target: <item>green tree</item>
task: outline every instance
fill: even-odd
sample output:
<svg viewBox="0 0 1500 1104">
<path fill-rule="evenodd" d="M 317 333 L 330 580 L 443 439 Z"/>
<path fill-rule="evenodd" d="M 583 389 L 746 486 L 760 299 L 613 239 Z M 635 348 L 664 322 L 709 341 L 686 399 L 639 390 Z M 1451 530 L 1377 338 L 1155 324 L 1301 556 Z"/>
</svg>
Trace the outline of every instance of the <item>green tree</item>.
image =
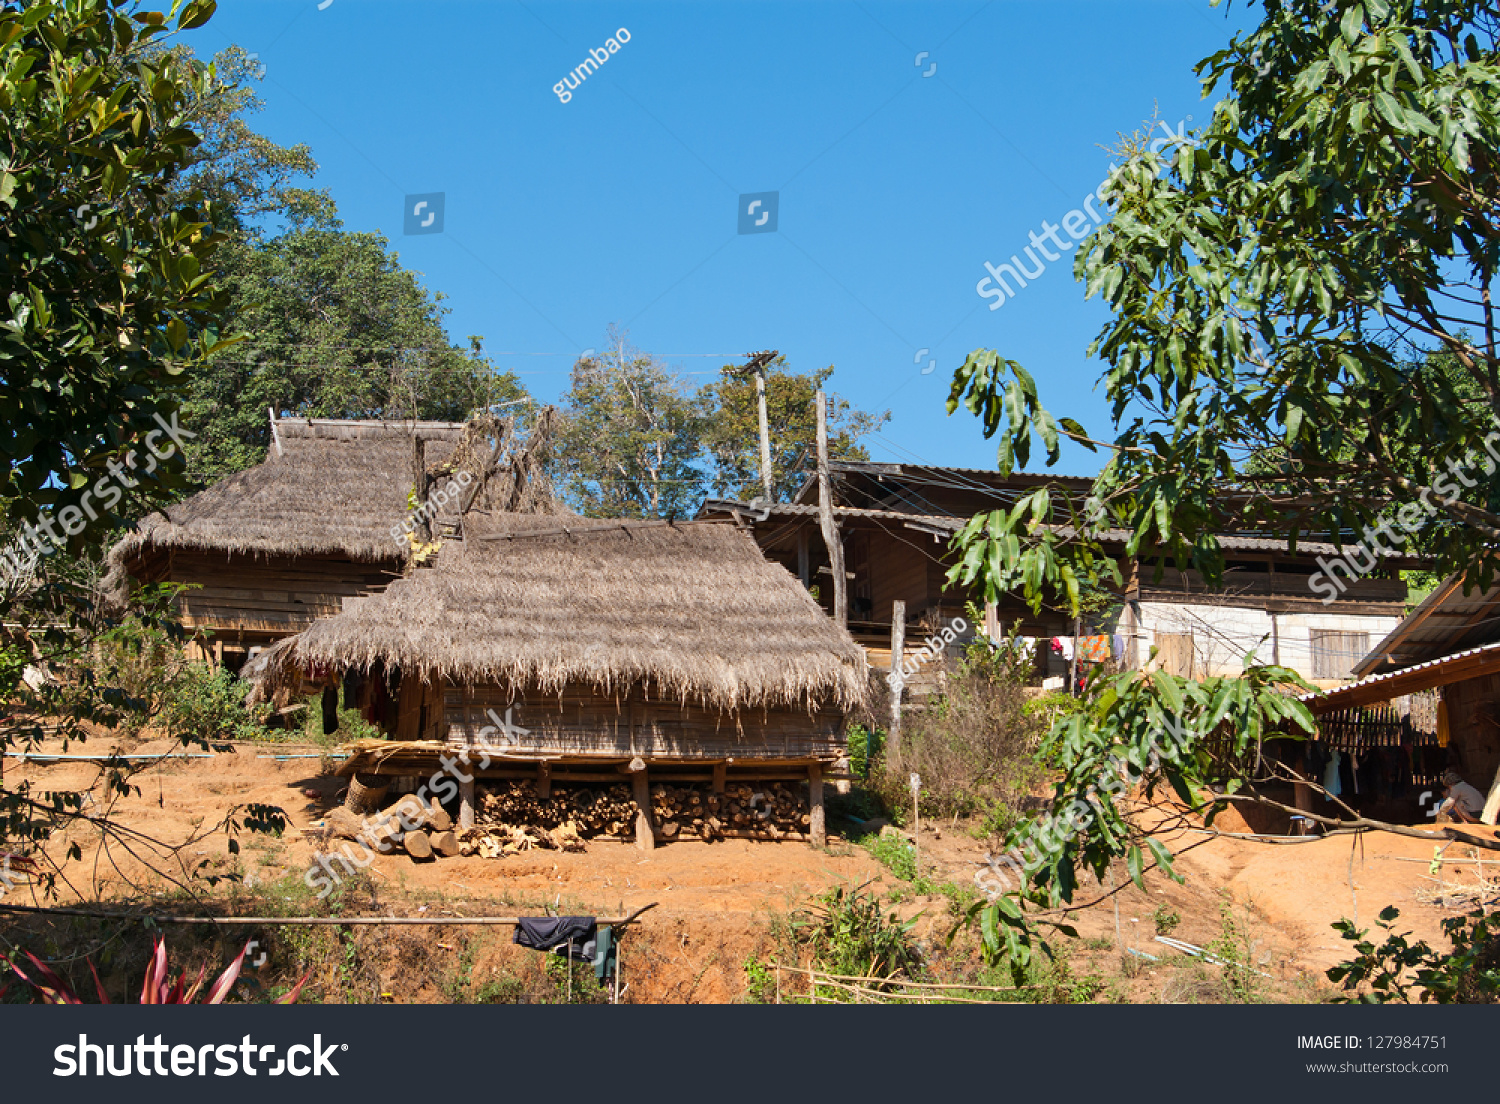
<svg viewBox="0 0 1500 1104">
<path fill-rule="evenodd" d="M 0 290 L 0 456 L 7 470 L 0 484 L 0 506 L 11 521 L 56 520 L 57 541 L 76 549 L 97 541 L 119 521 L 121 496 L 94 490 L 162 420 L 172 421 L 188 368 L 205 357 L 214 343 L 222 293 L 210 274 L 210 259 L 221 238 L 212 228 L 212 211 L 175 185 L 191 164 L 198 138 L 187 124 L 192 105 L 208 85 L 204 67 L 181 55 L 160 50 L 174 17 L 179 29 L 199 26 L 213 13 L 213 0 L 176 1 L 170 14 L 137 11 L 119 0 L 0 2 Z M 166 463 L 137 469 L 135 496 L 158 499 L 181 478 L 182 457 L 175 453 Z"/>
<path fill-rule="evenodd" d="M 755 380 L 732 365 L 724 366 L 722 378 L 704 388 L 699 397 L 704 420 L 703 444 L 711 471 L 709 485 L 715 495 L 745 500 L 764 495 L 760 472 L 759 422 Z M 815 394 L 833 376 L 833 367 L 810 373 L 788 372 L 784 355 L 767 365 L 766 391 L 769 434 L 772 457 L 772 488 L 775 501 L 787 501 L 800 486 L 807 469 L 803 462 L 815 455 L 816 429 Z M 847 401 L 831 395 L 829 399 L 829 455 L 841 459 L 868 460 L 868 451 L 857 441 L 866 434 L 877 430 L 890 419 L 890 413 L 872 414 L 851 407 Z"/>
<path fill-rule="evenodd" d="M 297 180 L 315 175 L 318 167 L 307 144 L 284 147 L 252 129 L 248 119 L 264 107 L 251 82 L 264 79 L 260 65 L 239 46 L 231 46 L 215 55 L 208 69 L 208 79 L 187 108 L 187 121 L 201 139 L 193 152 L 192 167 L 178 178 L 176 188 L 203 195 L 212 204 L 216 226 L 237 238 L 256 238 L 294 219 L 317 225 L 331 225 L 334 214 L 333 201 L 325 192 L 298 186 Z M 193 57 L 188 46 L 172 47 L 185 60 Z"/>
<path fill-rule="evenodd" d="M 606 349 L 599 355 L 578 360 L 573 369 L 559 448 L 564 489 L 576 508 L 590 516 L 653 518 L 692 516 L 701 501 L 704 478 L 700 458 L 705 418 L 687 384 L 660 362 L 628 344 L 625 335 L 611 328 Z"/>
<path fill-rule="evenodd" d="M 1440 570 L 1466 569 L 1487 585 L 1500 528 L 1485 445 L 1499 442 L 1500 366 L 1490 288 L 1496 264 L 1500 152 L 1500 59 L 1493 6 L 1474 2 L 1266 0 L 1262 23 L 1198 66 L 1206 90 L 1224 93 L 1193 144 L 1158 153 L 1128 140 L 1108 189 L 1116 214 L 1079 253 L 1074 271 L 1112 312 L 1089 351 L 1105 363 L 1101 382 L 1112 403 L 1113 433 L 1101 438 L 1045 409 L 1026 370 L 989 349 L 974 352 L 956 372 L 948 409 L 964 406 L 998 439 L 1001 470 L 1026 462 L 1036 435 L 1053 463 L 1064 435 L 1106 454 L 1093 494 L 1102 518 L 1131 532 L 1129 555 L 1158 549 L 1218 582 L 1224 561 L 1213 532 L 1229 524 L 1401 547 L 1409 536 L 1382 537 L 1376 527 L 1401 508 L 1417 521 Z M 955 541 L 962 559 L 953 576 L 993 596 L 1015 588 L 1035 603 L 1111 570 L 1074 503 L 1044 486 L 1006 510 L 975 517 Z M 1118 722 L 1055 732 L 1055 757 L 1067 777 L 1059 799 L 1081 784 L 1080 773 L 1112 747 L 1132 762 L 1153 762 L 1163 730 L 1149 718 L 1181 716 L 1182 685 L 1137 682 L 1101 690 L 1095 710 L 1124 711 Z M 1036 842 L 1041 902 L 1070 901 L 1074 861 L 1130 853 L 1108 793 L 1098 788 L 1098 809 L 1078 833 Z M 1238 734 L 1275 722 L 1310 728 L 1304 707 L 1261 689 L 1269 679 L 1254 675 L 1190 708 L 1195 742 L 1230 716 Z M 1173 780 L 1189 795 L 1207 778 L 1207 754 L 1182 756 Z M 988 933 L 1020 908 L 1014 899 L 985 912 Z M 1278 458 L 1261 471 L 1246 468 L 1252 454 Z M 1228 800 L 1263 800 L 1253 791 Z"/>
<path fill-rule="evenodd" d="M 306 226 L 299 222 L 286 232 L 265 240 L 239 239 L 224 248 L 222 275 L 230 294 L 224 325 L 245 337 L 195 375 L 183 418 L 200 436 L 190 454 L 193 476 L 204 483 L 260 462 L 269 444 L 268 410 L 317 417 L 464 420 L 475 410 L 527 397 L 516 375 L 500 371 L 482 354 L 478 337 L 465 350 L 452 345 L 443 326 L 442 293 L 430 294 L 376 233 L 350 233 L 337 227 Z"/>
<path fill-rule="evenodd" d="M 224 296 L 210 266 L 224 236 L 215 230 L 213 209 L 182 184 L 200 139 L 190 126 L 192 107 L 209 85 L 205 69 L 181 51 L 166 48 L 174 18 L 178 30 L 201 26 L 215 10 L 213 0 L 177 0 L 169 14 L 142 10 L 124 0 L 0 0 L 0 290 L 0 453 L 7 471 L 0 485 L 0 516 L 8 529 L 34 519 L 71 553 L 97 545 L 135 505 L 160 500 L 182 483 L 182 452 L 144 462 L 163 424 L 174 426 L 187 373 L 215 351 Z M 127 692 L 118 665 L 101 658 L 112 643 L 138 657 L 141 630 L 171 635 L 168 595 L 150 593 L 132 627 L 113 624 L 98 608 L 81 560 L 61 552 L 43 565 L 39 580 L 0 568 L 0 750 L 35 748 L 42 739 L 85 740 L 89 724 L 115 725 L 152 709 Z M 149 862 L 158 842 L 111 821 L 107 799 L 132 791 L 129 764 L 114 760 L 103 769 L 106 803 L 84 812 L 82 792 L 45 792 L 0 772 L 0 891 L 10 891 L 17 871 L 32 873 L 47 887 L 58 874 L 55 858 L 33 850 L 63 828 L 97 831 Z M 251 806 L 252 819 L 268 828 L 278 822 L 272 810 Z M 156 871 L 172 881 L 187 868 L 179 857 Z M 233 810 L 225 822 L 193 836 L 236 826 Z M 68 841 L 76 856 L 81 834 Z"/>
</svg>

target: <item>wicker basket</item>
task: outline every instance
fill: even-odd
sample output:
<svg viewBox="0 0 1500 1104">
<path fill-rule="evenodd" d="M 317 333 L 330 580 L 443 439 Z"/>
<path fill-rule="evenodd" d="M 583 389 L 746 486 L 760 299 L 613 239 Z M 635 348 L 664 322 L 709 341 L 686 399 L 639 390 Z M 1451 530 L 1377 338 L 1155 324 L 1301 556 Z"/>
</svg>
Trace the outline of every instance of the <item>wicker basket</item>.
<svg viewBox="0 0 1500 1104">
<path fill-rule="evenodd" d="M 345 807 L 355 814 L 364 815 L 375 812 L 386 795 L 392 781 L 390 777 L 371 773 L 359 773 L 354 775 L 350 782 L 345 800 Z"/>
</svg>

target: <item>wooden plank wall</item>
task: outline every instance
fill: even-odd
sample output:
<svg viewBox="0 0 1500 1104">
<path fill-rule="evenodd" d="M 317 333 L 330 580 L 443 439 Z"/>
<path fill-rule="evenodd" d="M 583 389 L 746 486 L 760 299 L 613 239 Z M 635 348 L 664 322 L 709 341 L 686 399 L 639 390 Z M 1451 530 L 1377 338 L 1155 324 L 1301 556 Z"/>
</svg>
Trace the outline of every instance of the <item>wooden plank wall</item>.
<svg viewBox="0 0 1500 1104">
<path fill-rule="evenodd" d="M 894 600 L 906 601 L 909 618 L 924 609 L 937 598 L 941 588 L 933 589 L 930 583 L 929 560 L 919 549 L 932 539 L 927 534 L 911 532 L 909 544 L 883 532 L 869 534 L 869 568 L 873 607 L 873 619 L 876 623 L 890 624 Z M 934 550 L 941 550 L 941 545 L 933 545 Z"/>
<path fill-rule="evenodd" d="M 1486 794 L 1500 769 L 1500 675 L 1488 675 L 1455 683 L 1441 689 L 1446 702 L 1451 742 L 1461 754 L 1462 762 L 1457 766 L 1469 784 Z"/>
<path fill-rule="evenodd" d="M 1169 601 L 1179 600 L 1185 595 L 1212 597 L 1239 596 L 1257 598 L 1320 599 L 1309 587 L 1310 575 L 1287 570 L 1266 574 L 1226 571 L 1223 590 L 1210 589 L 1197 571 L 1165 567 L 1158 579 L 1156 564 L 1144 560 L 1140 566 L 1141 594 L 1143 600 Z M 1341 602 L 1404 602 L 1407 589 L 1401 580 L 1368 576 L 1347 584 L 1339 599 L 1328 611 L 1337 612 Z"/>
<path fill-rule="evenodd" d="M 845 750 L 842 713 L 826 710 L 810 715 L 804 710 L 754 710 L 741 713 L 737 719 L 697 706 L 641 699 L 638 691 L 634 701 L 603 695 L 588 687 L 574 685 L 559 694 L 509 698 L 501 687 L 448 687 L 445 693 L 447 740 L 459 746 L 473 746 L 479 743 L 479 731 L 491 722 L 487 709 L 504 718 L 509 706 L 511 723 L 526 729 L 515 750 L 571 755 L 685 759 L 765 760 L 823 758 L 841 755 Z"/>
<path fill-rule="evenodd" d="M 345 559 L 305 557 L 258 558 L 245 555 L 226 557 L 205 553 L 173 552 L 168 576 L 172 581 L 196 584 L 202 588 L 188 591 L 179 599 L 179 614 L 186 628 L 209 628 L 221 633 L 238 630 L 274 638 L 303 630 L 317 618 L 339 613 L 344 599 L 379 591 L 400 575 L 400 562 L 361 563 Z"/>
</svg>

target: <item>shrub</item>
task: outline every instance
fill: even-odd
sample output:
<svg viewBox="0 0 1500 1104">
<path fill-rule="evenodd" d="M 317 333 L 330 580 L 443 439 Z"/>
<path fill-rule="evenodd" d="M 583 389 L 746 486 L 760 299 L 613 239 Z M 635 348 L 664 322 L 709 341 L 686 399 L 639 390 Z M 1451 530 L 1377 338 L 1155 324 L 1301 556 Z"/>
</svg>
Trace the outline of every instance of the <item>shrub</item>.
<svg viewBox="0 0 1500 1104">
<path fill-rule="evenodd" d="M 915 974 L 920 968 L 920 957 L 909 936 L 918 918 L 901 923 L 894 913 L 884 914 L 879 898 L 860 887 L 845 888 L 839 885 L 792 914 L 789 930 L 793 941 L 809 950 L 815 967 L 827 973 L 846 976 L 882 978 Z"/>
<path fill-rule="evenodd" d="M 256 739 L 262 732 L 261 716 L 266 712 L 262 707 L 250 712 L 243 703 L 251 687 L 226 668 L 210 668 L 202 663 L 189 662 L 177 675 L 166 692 L 158 720 L 174 738 L 189 734 L 204 739 Z"/>
<path fill-rule="evenodd" d="M 948 679 L 945 692 L 920 713 L 911 713 L 904 722 L 898 746 L 885 745 L 878 770 L 872 773 L 872 783 L 892 811 L 899 815 L 910 808 L 909 774 L 921 775 L 920 812 L 929 817 L 982 814 L 1001 822 L 996 805 L 1014 810 L 1041 774 L 1033 758 L 1047 724 L 1042 716 L 1028 710 L 1023 681 L 1017 676 L 1013 660 L 995 655 L 1001 651 L 980 638 L 970 645 Z"/>
<path fill-rule="evenodd" d="M 1423 1003 L 1500 1003 L 1500 916 L 1479 912 L 1442 919 L 1442 928 L 1454 946 L 1451 953 L 1436 952 L 1424 941 L 1409 943 L 1406 934 L 1396 934 L 1393 929 L 1400 910 L 1389 906 L 1380 913 L 1376 925 L 1388 935 L 1378 947 L 1345 918 L 1332 925 L 1344 939 L 1353 942 L 1356 957 L 1327 971 L 1327 976 L 1351 995 L 1335 998 L 1338 1003 L 1411 1003 L 1414 996 Z M 1361 983 L 1368 984 L 1368 991 L 1358 992 Z"/>
<path fill-rule="evenodd" d="M 210 666 L 185 654 L 186 639 L 141 616 L 132 613 L 100 636 L 91 658 L 80 663 L 81 682 L 113 687 L 138 706 L 123 726 L 129 735 L 137 735 L 149 722 L 158 725 L 171 737 L 184 740 L 251 739 L 259 734 L 265 710 L 247 711 L 243 704 L 250 687 L 225 668 Z"/>
</svg>

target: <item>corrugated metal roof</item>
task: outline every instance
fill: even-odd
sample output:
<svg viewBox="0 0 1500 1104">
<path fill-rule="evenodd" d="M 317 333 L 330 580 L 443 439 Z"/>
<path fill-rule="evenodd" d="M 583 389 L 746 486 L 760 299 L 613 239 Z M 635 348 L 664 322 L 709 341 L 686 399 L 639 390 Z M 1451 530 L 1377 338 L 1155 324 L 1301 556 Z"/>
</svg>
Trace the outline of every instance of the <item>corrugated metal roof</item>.
<svg viewBox="0 0 1500 1104">
<path fill-rule="evenodd" d="M 829 466 L 831 471 L 867 472 L 871 474 L 884 474 L 897 475 L 909 472 L 951 473 L 964 476 L 976 476 L 998 481 L 1009 479 L 1046 480 L 1092 484 L 1095 476 L 1077 476 L 1051 472 L 1013 472 L 1008 476 L 1003 476 L 995 469 L 987 469 L 894 462 L 843 460 L 831 460 Z"/>
<path fill-rule="evenodd" d="M 968 523 L 968 516 L 918 514 L 896 511 L 835 506 L 833 511 L 835 518 L 908 521 L 956 531 Z M 784 517 L 797 516 L 817 517 L 819 512 L 817 506 L 809 504 L 781 503 L 753 505 L 729 500 L 707 500 L 700 512 L 739 512 L 755 516 L 766 510 L 768 516 Z M 1218 535 L 1220 547 L 1228 551 L 1250 551 L 1287 552 L 1291 546 L 1289 541 L 1272 538 Z M 1298 541 L 1297 552 L 1316 555 L 1338 553 L 1337 546 L 1322 542 Z M 1124 544 L 1133 536 L 1130 529 L 1110 528 L 1097 532 L 1098 538 L 1104 542 Z M 1057 526 L 1058 531 L 1071 532 L 1070 526 Z"/>
<path fill-rule="evenodd" d="M 1297 700 L 1309 703 L 1319 699 L 1326 699 L 1336 704 L 1340 697 L 1353 695 L 1357 692 L 1399 679 L 1404 682 L 1425 672 L 1436 674 L 1463 661 L 1489 653 L 1500 653 L 1500 640 L 1393 671 L 1370 676 L 1330 690 L 1320 690 L 1299 695 Z M 1413 692 L 1414 688 L 1407 688 L 1394 692 L 1393 696 Z"/>
<path fill-rule="evenodd" d="M 1427 597 L 1352 669 L 1356 675 L 1366 675 L 1387 666 L 1399 669 L 1428 661 L 1454 649 L 1500 639 L 1500 588 L 1483 591 L 1476 589 L 1464 595 L 1461 575 L 1456 574 L 1449 577 Z"/>
<path fill-rule="evenodd" d="M 812 505 L 791 503 L 749 504 L 726 500 L 707 500 L 700 512 L 737 512 L 757 518 L 764 513 L 766 517 L 819 516 L 819 507 Z M 925 515 L 894 511 L 835 506 L 832 511 L 836 519 L 842 518 L 909 521 L 956 530 L 962 527 L 969 519 L 946 515 Z"/>
</svg>

